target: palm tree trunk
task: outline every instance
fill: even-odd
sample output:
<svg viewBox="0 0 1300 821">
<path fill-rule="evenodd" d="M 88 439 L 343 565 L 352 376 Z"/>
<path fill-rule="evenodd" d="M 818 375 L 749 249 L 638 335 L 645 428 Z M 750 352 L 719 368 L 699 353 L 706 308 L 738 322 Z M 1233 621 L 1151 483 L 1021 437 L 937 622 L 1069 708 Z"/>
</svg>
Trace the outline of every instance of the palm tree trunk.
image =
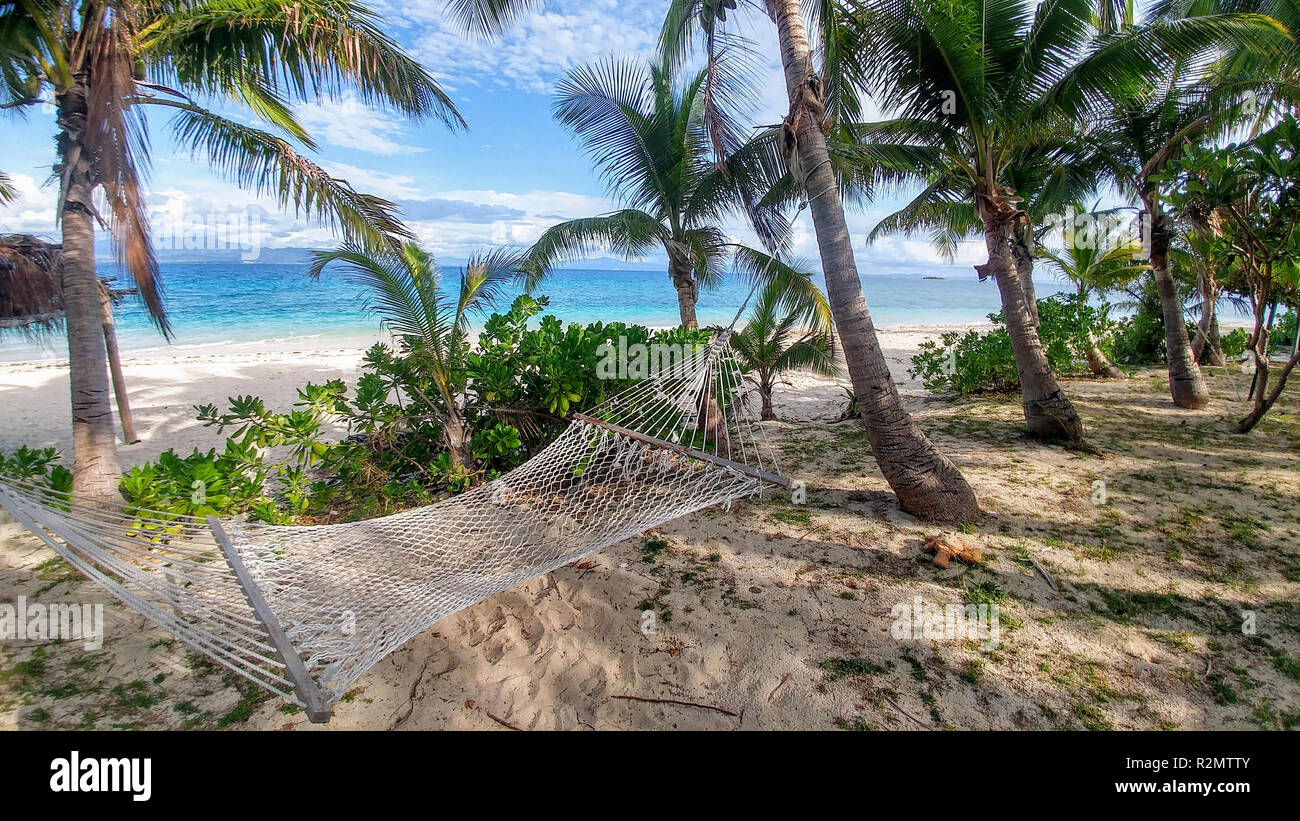
<svg viewBox="0 0 1300 821">
<path fill-rule="evenodd" d="M 1168 253 L 1172 237 L 1172 222 L 1154 202 L 1151 195 L 1146 200 L 1147 215 L 1151 233 L 1151 266 L 1161 301 L 1166 337 L 1166 352 L 1171 396 L 1176 406 L 1189 409 L 1205 408 L 1209 400 L 1208 390 L 1193 354 L 1176 285 L 1168 267 Z"/>
<path fill-rule="evenodd" d="M 74 492 L 90 498 L 108 500 L 115 497 L 120 473 L 117 454 L 100 299 L 100 283 L 95 272 L 91 163 L 85 149 L 88 82 L 84 77 L 57 97 L 59 134 L 57 144 L 59 161 L 54 170 L 61 180 L 63 259 L 61 265 L 62 295 L 68 343 L 73 425 Z"/>
<path fill-rule="evenodd" d="M 669 276 L 677 294 L 682 327 L 693 329 L 698 328 L 695 306 L 698 296 L 698 283 L 694 280 L 692 260 L 686 245 L 674 239 L 665 243 L 669 262 Z"/>
<path fill-rule="evenodd" d="M 455 406 L 451 405 L 443 421 L 443 434 L 453 466 L 460 468 L 467 468 L 472 465 L 473 458 L 469 448 L 468 437 L 460 411 Z"/>
<path fill-rule="evenodd" d="M 1039 325 L 1039 312 L 1036 293 L 1032 278 L 1034 267 L 1034 261 L 1027 232 L 1031 230 L 1029 226 L 1020 226 L 1012 233 L 1011 246 L 1015 264 L 1035 328 Z"/>
<path fill-rule="evenodd" d="M 1216 305 L 1218 297 L 1218 288 L 1212 273 L 1202 272 L 1198 282 L 1198 287 L 1202 300 L 1201 318 L 1197 324 L 1197 333 L 1191 344 L 1192 353 L 1197 363 L 1206 362 L 1213 365 L 1220 366 L 1226 364 L 1219 337 Z"/>
<path fill-rule="evenodd" d="M 790 109 L 783 131 L 788 144 L 787 161 L 807 195 L 827 286 L 827 294 L 851 380 L 877 463 L 904 510 L 925 519 L 972 521 L 980 512 L 973 490 L 953 463 L 937 450 L 905 411 L 879 343 L 859 278 L 837 184 L 832 168 L 823 129 L 823 106 L 818 78 L 812 69 L 810 49 L 799 0 L 766 0 L 767 11 L 777 25 Z"/>
<path fill-rule="evenodd" d="M 772 402 L 773 392 L 774 388 L 770 381 L 765 381 L 759 384 L 759 391 L 761 399 L 761 421 L 773 421 L 777 419 Z"/>
<path fill-rule="evenodd" d="M 140 441 L 136 433 L 117 341 L 115 319 L 112 301 L 107 289 L 101 284 L 100 292 L 101 314 L 106 351 L 113 390 L 116 399 L 119 419 L 122 427 L 123 441 L 128 444 L 134 444 Z"/>
<path fill-rule="evenodd" d="M 1124 378 L 1124 374 L 1115 364 L 1110 361 L 1100 349 L 1099 342 L 1094 332 L 1091 328 L 1086 332 L 1085 353 L 1091 373 L 1104 378 L 1111 378 L 1115 379 Z"/>
<path fill-rule="evenodd" d="M 1050 367 L 1038 333 L 1018 269 L 1008 258 L 1012 244 L 1008 235 L 1006 216 L 992 206 L 982 209 L 988 262 L 976 269 L 983 275 L 992 274 L 998 284 L 1005 321 L 1012 347 L 1021 386 L 1024 413 L 1030 432 L 1037 437 L 1081 442 L 1083 438 L 1084 427 L 1074 407 L 1059 385 Z"/>
</svg>

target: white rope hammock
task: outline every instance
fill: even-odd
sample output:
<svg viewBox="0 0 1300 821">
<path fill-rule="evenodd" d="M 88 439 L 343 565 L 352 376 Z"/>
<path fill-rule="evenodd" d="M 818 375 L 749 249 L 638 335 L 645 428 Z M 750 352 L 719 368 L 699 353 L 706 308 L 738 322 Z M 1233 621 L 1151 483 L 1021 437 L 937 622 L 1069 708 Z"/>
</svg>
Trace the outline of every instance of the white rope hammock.
<svg viewBox="0 0 1300 821">
<path fill-rule="evenodd" d="M 586 414 L 578 414 L 550 445 L 507 475 L 439 503 L 372 520 L 332 525 L 288 527 L 209 517 L 205 520 L 88 501 L 12 480 L 0 480 L 0 504 L 68 562 L 126 604 L 212 660 L 304 708 L 312 722 L 328 721 L 332 706 L 363 673 L 403 643 L 449 615 L 609 545 L 696 510 L 758 493 L 766 482 L 785 486 L 760 424 L 753 395 L 730 351 L 727 333 Z"/>
</svg>

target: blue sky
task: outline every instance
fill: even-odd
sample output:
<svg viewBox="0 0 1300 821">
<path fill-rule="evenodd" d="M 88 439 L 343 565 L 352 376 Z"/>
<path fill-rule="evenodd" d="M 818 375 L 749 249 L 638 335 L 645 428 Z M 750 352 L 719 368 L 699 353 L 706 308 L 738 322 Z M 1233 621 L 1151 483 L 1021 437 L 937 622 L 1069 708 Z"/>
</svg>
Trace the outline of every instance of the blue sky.
<svg viewBox="0 0 1300 821">
<path fill-rule="evenodd" d="M 312 158 L 359 189 L 398 201 L 419 240 L 442 259 L 457 260 L 496 245 L 528 245 L 548 226 L 560 220 L 603 213 L 616 207 L 573 139 L 556 125 L 549 112 L 553 84 L 567 69 L 612 54 L 652 54 L 663 12 L 663 0 L 549 0 L 497 44 L 469 41 L 444 22 L 442 0 L 384 1 L 375 5 L 387 19 L 386 29 L 438 78 L 470 125 L 468 131 L 450 132 L 437 121 L 411 122 L 389 112 L 371 110 L 350 96 L 297 109 L 321 148 Z M 280 212 L 274 203 L 226 183 L 173 144 L 162 119 L 154 123 L 150 201 L 155 226 L 166 224 L 167 215 L 257 214 L 263 247 L 326 247 L 334 241 L 328 230 Z M 39 109 L 25 120 L 2 119 L 6 147 L 0 168 L 14 176 L 23 195 L 21 202 L 0 209 L 0 232 L 23 231 L 54 236 L 54 187 L 46 183 L 53 158 L 53 114 Z M 900 192 L 849 214 L 860 264 L 867 273 L 895 270 L 901 265 L 941 264 L 923 238 L 888 237 L 868 249 L 863 238 L 876 221 L 904 201 Z M 777 122 L 783 113 L 785 95 L 771 22 L 751 11 L 743 15 L 742 29 L 770 59 L 755 122 Z M 806 214 L 795 228 L 794 254 L 816 260 L 812 228 Z M 961 252 L 962 265 L 982 261 L 975 245 Z M 742 241 L 752 236 L 739 222 L 727 229 Z"/>
</svg>

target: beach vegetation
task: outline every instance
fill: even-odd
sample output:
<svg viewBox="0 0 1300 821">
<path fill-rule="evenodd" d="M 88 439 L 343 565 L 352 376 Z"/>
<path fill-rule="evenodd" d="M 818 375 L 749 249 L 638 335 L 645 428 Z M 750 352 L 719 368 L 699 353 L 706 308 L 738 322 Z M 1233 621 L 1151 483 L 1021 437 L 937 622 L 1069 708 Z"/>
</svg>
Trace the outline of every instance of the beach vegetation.
<svg viewBox="0 0 1300 821">
<path fill-rule="evenodd" d="M 786 372 L 802 370 L 835 377 L 840 371 L 833 332 L 829 317 L 818 311 L 782 310 L 781 283 L 771 283 L 760 291 L 744 327 L 731 335 L 729 343 L 739 362 L 750 374 L 749 378 L 757 387 L 761 404 L 760 417 L 764 420 L 776 420 L 772 399 L 776 383 Z"/>
<path fill-rule="evenodd" d="M 944 332 L 937 338 L 923 341 L 912 361 L 911 375 L 920 379 L 925 387 L 935 393 L 1014 393 L 1019 391 L 1019 376 L 1013 348 L 1003 313 L 988 315 L 996 327 L 990 331 Z M 1112 335 L 1115 325 L 1108 319 L 1106 307 L 1094 307 L 1083 294 L 1063 294 L 1040 300 L 1038 332 L 1046 359 L 1054 373 L 1067 376 L 1091 372 L 1094 354 L 1106 358 L 1112 347 Z"/>
</svg>

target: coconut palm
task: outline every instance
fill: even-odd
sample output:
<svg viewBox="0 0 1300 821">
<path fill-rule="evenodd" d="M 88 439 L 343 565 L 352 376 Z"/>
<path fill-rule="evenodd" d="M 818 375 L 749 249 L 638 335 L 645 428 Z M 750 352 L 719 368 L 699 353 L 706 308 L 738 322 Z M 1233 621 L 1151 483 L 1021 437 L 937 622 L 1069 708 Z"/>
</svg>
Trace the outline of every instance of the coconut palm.
<svg viewBox="0 0 1300 821">
<path fill-rule="evenodd" d="M 18 193 L 13 184 L 11 177 L 4 172 L 0 172 L 0 204 L 6 204 L 15 201 L 18 197 Z"/>
<path fill-rule="evenodd" d="M 852 18 L 873 35 L 863 38 L 868 78 L 881 105 L 899 116 L 864 128 L 870 140 L 863 150 L 884 168 L 900 174 L 910 162 L 920 183 L 944 191 L 960 190 L 981 224 L 989 260 L 976 269 L 997 282 L 1020 378 L 1025 416 L 1031 433 L 1049 438 L 1082 439 L 1083 424 L 1050 370 L 1033 321 L 1032 292 L 1017 261 L 1016 235 L 1029 215 L 1023 204 L 1037 192 L 1016 190 L 1017 162 L 1035 155 L 1035 146 L 1061 141 L 1059 136 L 1074 131 L 1106 100 L 1144 82 L 1153 82 L 1169 69 L 1173 55 L 1192 54 L 1228 36 L 1257 30 L 1265 24 L 1253 17 L 1222 15 L 1124 29 L 1097 39 L 1097 19 L 1092 0 L 1009 0 L 992 5 L 980 0 L 961 0 L 937 5 L 919 0 L 862 0 Z"/>
<path fill-rule="evenodd" d="M 1115 236 L 1120 232 L 1094 232 L 1087 239 L 1066 237 L 1061 250 L 1043 250 L 1041 254 L 1058 273 L 1074 285 L 1078 295 L 1085 298 L 1125 285 L 1141 274 L 1147 268 L 1140 261 L 1144 253 L 1140 241 L 1128 236 L 1126 230 L 1122 236 Z M 1107 358 L 1101 349 L 1095 328 L 1088 328 L 1084 348 L 1090 371 L 1095 375 L 1107 378 L 1123 378 L 1123 372 Z M 1068 213 L 1080 215 L 1091 225 L 1106 225 L 1117 212 L 1113 209 L 1088 211 L 1081 203 Z"/>
<path fill-rule="evenodd" d="M 792 370 L 808 370 L 827 376 L 835 376 L 840 372 L 835 357 L 834 336 L 829 322 L 815 312 L 784 309 L 781 284 L 773 282 L 761 289 L 744 328 L 732 334 L 728 343 L 758 390 L 761 401 L 761 419 L 776 420 L 772 399 L 775 384 L 782 375 Z"/>
<path fill-rule="evenodd" d="M 149 166 L 147 110 L 170 115 L 174 136 L 232 181 L 276 200 L 299 215 L 313 217 L 362 243 L 381 246 L 403 232 L 391 205 L 327 174 L 296 147 L 316 147 L 291 112 L 291 102 L 334 96 L 351 88 L 363 99 L 414 117 L 435 116 L 454 127 L 463 124 L 453 105 L 428 74 L 379 29 L 380 18 L 353 0 L 20 0 L 0 6 L 0 106 L 15 111 L 45 101 L 56 108 L 58 211 L 63 243 L 63 294 L 70 362 L 76 491 L 105 498 L 114 492 L 118 470 L 103 343 L 93 241 L 96 221 L 108 228 L 118 254 L 159 330 L 169 335 L 157 262 L 152 249 L 142 182 Z M 244 109 L 265 127 L 257 127 L 218 114 L 210 106 L 218 104 Z"/>
<path fill-rule="evenodd" d="M 1170 263 L 1170 252 L 1177 235 L 1177 225 L 1166 209 L 1157 179 L 1171 161 L 1178 158 L 1187 145 L 1203 140 L 1216 125 L 1217 107 L 1211 103 L 1207 87 L 1189 76 L 1187 69 L 1178 68 L 1165 77 L 1121 97 L 1093 137 L 1098 155 L 1105 158 L 1117 188 L 1140 203 L 1144 228 L 1149 238 L 1149 264 L 1159 293 L 1166 340 L 1166 357 L 1172 401 L 1179 407 L 1193 409 L 1205 407 L 1209 401 L 1208 389 L 1192 350 L 1184 316 L 1184 307 Z"/>
<path fill-rule="evenodd" d="M 764 8 L 776 27 L 790 109 L 779 131 L 781 153 L 792 187 L 804 197 L 813 221 L 831 309 L 846 365 L 877 463 L 903 509 L 926 519 L 971 520 L 980 512 L 974 492 L 954 464 L 935 448 L 904 408 L 878 340 L 863 291 L 846 222 L 840 184 L 827 140 L 827 115 L 853 111 L 858 89 L 847 81 L 854 73 L 840 70 L 842 63 L 856 63 L 858 48 L 841 49 L 842 17 L 836 3 L 816 2 L 824 72 L 818 72 L 800 0 L 765 0 Z M 703 34 L 711 74 L 727 72 L 727 54 L 715 48 L 726 32 L 726 11 L 734 6 L 726 0 L 671 0 L 660 42 L 669 58 L 683 60 L 697 34 Z"/>
<path fill-rule="evenodd" d="M 556 264 L 590 256 L 607 248 L 629 259 L 659 248 L 667 255 L 669 280 L 675 289 L 682 326 L 697 328 L 696 305 L 701 288 L 713 288 L 730 269 L 753 279 L 772 279 L 787 283 L 787 306 L 825 305 L 814 283 L 769 254 L 732 242 L 721 226 L 727 217 L 748 216 L 767 247 L 778 248 L 788 228 L 779 213 L 757 207 L 764 182 L 763 145 L 743 145 L 719 163 L 711 159 L 712 146 L 706 125 L 707 71 L 699 72 L 677 88 L 668 66 L 612 59 L 573 69 L 560 81 L 554 107 L 558 121 L 582 140 L 613 194 L 628 205 L 621 210 L 600 216 L 566 221 L 547 229 L 527 253 L 532 273 L 529 285 L 534 288 Z"/>
<path fill-rule="evenodd" d="M 506 252 L 495 252 L 469 260 L 460 273 L 455 291 L 442 287 L 443 274 L 435 267 L 433 257 L 413 242 L 406 242 L 398 249 L 374 249 L 357 242 L 348 242 L 336 250 L 315 252 L 308 273 L 317 278 L 327 266 L 337 263 L 343 267 L 351 281 L 366 288 L 365 310 L 380 318 L 398 340 L 403 355 L 432 383 L 437 396 L 418 398 L 439 424 L 454 467 L 463 468 L 471 466 L 470 434 L 465 425 L 465 364 L 472 316 L 487 314 L 507 287 L 516 283 L 522 275 L 521 258 Z M 419 380 L 410 380 L 408 386 L 416 386 Z"/>
</svg>

